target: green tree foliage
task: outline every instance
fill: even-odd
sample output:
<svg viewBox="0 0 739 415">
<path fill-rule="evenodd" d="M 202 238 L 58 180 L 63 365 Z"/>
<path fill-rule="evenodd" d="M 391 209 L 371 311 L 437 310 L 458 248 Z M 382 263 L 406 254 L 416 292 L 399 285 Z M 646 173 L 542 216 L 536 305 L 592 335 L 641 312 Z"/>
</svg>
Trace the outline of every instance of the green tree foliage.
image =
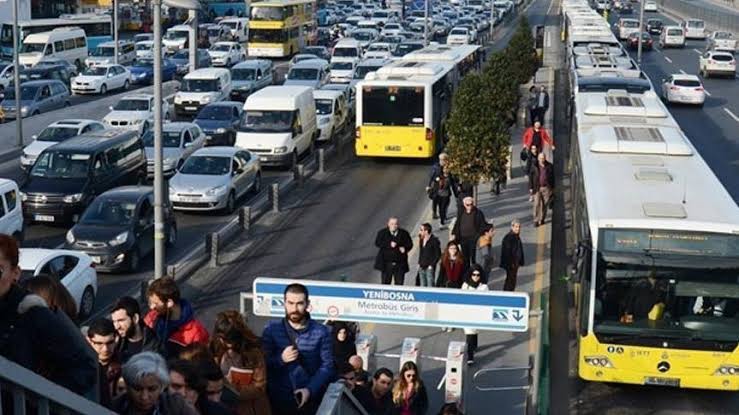
<svg viewBox="0 0 739 415">
<path fill-rule="evenodd" d="M 524 15 L 519 20 L 519 24 L 517 30 L 505 51 L 511 65 L 515 70 L 516 79 L 518 84 L 526 83 L 535 74 L 538 64 L 532 31 L 527 19 Z"/>
<path fill-rule="evenodd" d="M 488 104 L 488 114 L 499 122 L 501 129 L 508 129 L 515 121 L 519 90 L 519 83 L 517 78 L 515 66 L 511 64 L 508 54 L 504 51 L 492 54 L 488 60 L 483 73 L 483 76 L 490 100 Z"/>
</svg>

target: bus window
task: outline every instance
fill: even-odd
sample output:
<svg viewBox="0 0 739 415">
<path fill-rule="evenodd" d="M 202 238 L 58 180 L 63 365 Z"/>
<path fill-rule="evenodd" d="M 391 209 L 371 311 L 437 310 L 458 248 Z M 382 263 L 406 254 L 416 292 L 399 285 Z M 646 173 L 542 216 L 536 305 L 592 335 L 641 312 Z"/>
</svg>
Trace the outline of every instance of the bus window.
<svg viewBox="0 0 739 415">
<path fill-rule="evenodd" d="M 424 122 L 424 87 L 376 87 L 364 87 L 362 94 L 362 104 L 363 110 L 362 119 L 364 125 L 393 126 L 422 126 Z"/>
</svg>

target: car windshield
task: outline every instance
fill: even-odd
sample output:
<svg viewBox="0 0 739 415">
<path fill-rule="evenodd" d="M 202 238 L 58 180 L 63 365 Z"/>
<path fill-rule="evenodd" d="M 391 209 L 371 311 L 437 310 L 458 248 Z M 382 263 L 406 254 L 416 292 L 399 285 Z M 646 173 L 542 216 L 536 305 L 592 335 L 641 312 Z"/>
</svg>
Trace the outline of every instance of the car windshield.
<svg viewBox="0 0 739 415">
<path fill-rule="evenodd" d="M 453 35 L 467 35 L 467 31 L 465 29 L 461 29 L 457 28 L 459 29 L 454 29 L 448 34 Z"/>
<path fill-rule="evenodd" d="M 295 111 L 246 111 L 243 116 L 240 126 L 240 131 L 245 132 L 276 133 L 291 132 L 295 115 Z"/>
<path fill-rule="evenodd" d="M 183 79 L 182 86 L 181 90 L 185 92 L 210 92 L 219 91 L 218 81 L 213 79 Z"/>
<path fill-rule="evenodd" d="M 682 30 L 680 29 L 671 29 L 667 31 L 667 35 L 674 36 L 682 36 L 683 34 Z"/>
<path fill-rule="evenodd" d="M 21 85 L 20 98 L 23 101 L 31 101 L 35 99 L 39 87 L 33 86 L 27 86 Z M 5 101 L 9 102 L 15 99 L 15 88 L 8 88 L 5 93 Z"/>
<path fill-rule="evenodd" d="M 98 225 L 117 226 L 130 224 L 134 220 L 136 208 L 136 204 L 130 202 L 102 197 L 98 197 L 92 203 L 84 212 L 80 220 L 80 224 L 87 225 Z"/>
<path fill-rule="evenodd" d="M 27 53 L 43 52 L 47 44 L 43 43 L 24 43 L 20 52 Z"/>
<path fill-rule="evenodd" d="M 316 113 L 320 115 L 325 115 L 330 114 L 332 113 L 333 101 L 329 99 L 316 99 L 315 102 L 316 109 Z"/>
<path fill-rule="evenodd" d="M 180 148 L 180 139 L 181 135 L 179 131 L 162 131 L 162 146 L 168 148 Z M 145 147 L 154 148 L 154 137 L 153 130 L 148 130 L 142 137 L 143 142 Z"/>
<path fill-rule="evenodd" d="M 705 25 L 703 21 L 688 21 L 688 22 L 687 26 L 693 28 L 704 28 Z"/>
<path fill-rule="evenodd" d="M 420 44 L 400 44 L 395 50 L 393 53 L 394 56 L 399 57 L 403 56 L 411 52 L 422 48 L 423 46 Z"/>
<path fill-rule="evenodd" d="M 229 44 L 217 44 L 213 46 L 212 46 L 210 50 L 213 51 L 227 52 L 231 49 L 231 45 Z"/>
<path fill-rule="evenodd" d="M 77 135 L 78 129 L 74 127 L 64 127 L 50 126 L 41 131 L 41 133 L 37 136 L 36 140 L 46 142 L 60 142 Z"/>
<path fill-rule="evenodd" d="M 83 153 L 75 153 L 56 151 L 48 151 L 41 154 L 31 171 L 30 176 L 50 178 L 86 178 L 88 175 L 88 170 L 90 155 Z"/>
<path fill-rule="evenodd" d="M 202 120 L 226 120 L 230 119 L 233 113 L 233 108 L 229 106 L 215 105 L 208 105 L 201 110 L 198 114 L 196 118 Z"/>
<path fill-rule="evenodd" d="M 335 62 L 331 64 L 330 69 L 333 70 L 350 70 L 354 67 L 352 62 Z"/>
<path fill-rule="evenodd" d="M 372 40 L 373 36 L 371 33 L 367 32 L 356 32 L 351 35 L 352 39 L 353 38 L 360 41 L 368 41 Z"/>
<path fill-rule="evenodd" d="M 729 32 L 716 32 L 714 37 L 716 38 L 714 39 L 731 39 L 733 38 L 733 34 Z"/>
<path fill-rule="evenodd" d="M 221 22 L 220 24 L 229 29 L 237 29 L 237 22 L 231 21 L 227 21 L 225 22 Z"/>
<path fill-rule="evenodd" d="M 313 80 L 317 79 L 318 75 L 318 70 L 311 68 L 292 68 L 289 73 L 288 78 L 292 80 Z"/>
<path fill-rule="evenodd" d="M 711 58 L 712 59 L 716 61 L 727 62 L 729 62 L 733 60 L 733 56 L 728 54 L 713 54 Z"/>
<path fill-rule="evenodd" d="M 244 69 L 236 68 L 231 70 L 233 80 L 242 81 L 248 81 L 255 80 L 256 76 L 256 70 L 252 69 Z"/>
<path fill-rule="evenodd" d="M 222 30 L 223 29 L 216 27 L 218 28 L 209 28 L 207 31 L 208 35 L 212 37 L 218 36 L 221 34 Z"/>
<path fill-rule="evenodd" d="M 114 47 L 99 47 L 97 48 L 92 50 L 90 53 L 91 56 L 100 57 L 110 57 L 114 56 L 114 51 L 115 51 Z"/>
<path fill-rule="evenodd" d="M 639 27 L 639 23 L 638 21 L 624 20 L 626 21 L 622 21 L 622 27 L 627 28 L 637 28 Z"/>
<path fill-rule="evenodd" d="M 364 65 L 366 66 L 358 66 L 354 74 L 353 78 L 356 79 L 364 79 L 367 73 L 374 72 L 378 70 L 381 66 L 368 66 Z"/>
<path fill-rule="evenodd" d="M 333 56 L 336 57 L 356 57 L 358 56 L 358 52 L 356 48 L 352 47 L 338 47 L 333 49 Z"/>
<path fill-rule="evenodd" d="M 182 167 L 179 171 L 180 174 L 201 175 L 227 175 L 230 171 L 231 161 L 230 157 L 214 156 L 194 156 L 188 158 Z"/>
<path fill-rule="evenodd" d="M 697 80 L 679 79 L 674 80 L 674 86 L 689 87 L 700 87 L 701 83 Z"/>
<path fill-rule="evenodd" d="M 383 52 L 390 51 L 390 47 L 389 45 L 379 44 L 372 44 L 366 49 L 369 51 L 381 51 Z"/>
<path fill-rule="evenodd" d="M 326 50 L 320 47 L 308 47 L 304 49 L 304 53 L 308 54 L 312 54 L 317 56 L 321 56 L 326 54 Z"/>
<path fill-rule="evenodd" d="M 133 64 L 133 66 L 138 67 L 153 67 L 153 60 L 151 59 L 137 59 Z M 164 65 L 164 60 L 163 63 Z"/>
<path fill-rule="evenodd" d="M 115 105 L 113 109 L 119 111 L 149 111 L 149 100 L 143 99 L 123 99 Z"/>
<path fill-rule="evenodd" d="M 187 39 L 189 36 L 189 31 L 185 30 L 169 30 L 171 31 L 167 31 L 164 37 L 165 39 L 170 40 Z"/>
<path fill-rule="evenodd" d="M 154 44 L 144 43 L 139 43 L 138 45 L 137 43 L 135 49 L 138 51 L 148 51 L 152 49 L 153 45 Z"/>
<path fill-rule="evenodd" d="M 82 72 L 82 75 L 89 76 L 105 76 L 107 72 L 107 68 L 105 67 L 95 66 L 97 67 L 89 67 Z"/>
</svg>

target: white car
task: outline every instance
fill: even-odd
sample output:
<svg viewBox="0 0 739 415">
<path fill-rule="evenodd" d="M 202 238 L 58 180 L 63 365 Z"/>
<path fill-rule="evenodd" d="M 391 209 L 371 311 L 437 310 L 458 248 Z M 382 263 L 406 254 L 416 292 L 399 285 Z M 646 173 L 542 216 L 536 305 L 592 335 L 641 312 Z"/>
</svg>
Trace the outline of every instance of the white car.
<svg viewBox="0 0 739 415">
<path fill-rule="evenodd" d="M 222 41 L 214 44 L 208 51 L 212 61 L 212 66 L 225 66 L 229 67 L 246 59 L 246 52 L 242 46 L 239 43 L 230 41 Z"/>
<path fill-rule="evenodd" d="M 32 248 L 19 248 L 19 266 L 21 270 L 21 282 L 35 277 L 41 274 L 49 276 L 61 282 L 68 290 L 75 302 L 81 319 L 89 316 L 93 310 L 98 287 L 97 274 L 90 257 L 84 253 L 69 250 Z"/>
<path fill-rule="evenodd" d="M 74 94 L 99 93 L 105 95 L 109 90 L 120 89 L 128 89 L 131 82 L 131 74 L 129 70 L 121 65 L 115 64 L 103 64 L 89 67 L 71 81 L 71 92 Z"/>
<path fill-rule="evenodd" d="M 169 181 L 169 199 L 176 210 L 206 211 L 215 210 L 222 210 L 227 213 L 233 212 L 236 207 L 236 201 L 248 192 L 259 193 L 261 189 L 261 166 L 258 158 L 248 151 L 237 147 L 226 147 L 216 146 L 199 149 L 189 157 L 182 167 Z"/>
<path fill-rule="evenodd" d="M 381 59 L 391 59 L 394 48 L 392 44 L 384 42 L 376 42 L 369 45 L 365 52 L 363 57 L 366 59 L 376 58 Z"/>
<path fill-rule="evenodd" d="M 662 87 L 662 98 L 669 103 L 691 104 L 703 106 L 706 98 L 706 94 L 703 86 L 700 80 L 696 75 L 686 74 L 672 74 L 663 80 Z"/>
<path fill-rule="evenodd" d="M 352 79 L 358 63 L 358 59 L 344 59 L 336 58 L 330 65 L 330 82 L 335 83 L 349 83 Z"/>
<path fill-rule="evenodd" d="M 136 43 L 135 46 L 136 59 L 153 59 L 153 46 L 154 42 L 151 40 L 145 40 Z M 162 48 L 161 54 L 164 59 L 165 53 L 165 48 Z"/>
<path fill-rule="evenodd" d="M 725 76 L 735 78 L 736 72 L 736 61 L 733 54 L 730 52 L 711 50 L 703 53 L 699 58 L 699 72 L 703 77 L 707 78 L 714 75 Z"/>
<path fill-rule="evenodd" d="M 80 119 L 67 119 L 54 122 L 41 131 L 38 135 L 32 135 L 33 141 L 23 149 L 20 158 L 21 165 L 24 169 L 28 169 L 33 166 L 38 156 L 47 148 L 55 144 L 88 132 L 103 130 L 105 127 L 102 123 L 94 120 Z"/>
<path fill-rule="evenodd" d="M 154 114 L 154 98 L 153 94 L 136 94 L 123 97 L 115 106 L 109 107 L 111 111 L 102 120 L 105 125 L 110 128 L 120 128 L 138 131 L 140 134 L 149 129 L 153 124 Z M 162 107 L 162 112 L 164 119 L 170 119 L 169 105 L 166 100 L 163 100 Z"/>
<path fill-rule="evenodd" d="M 471 43 L 471 35 L 469 29 L 465 27 L 453 27 L 450 31 L 446 41 L 448 45 L 465 45 Z"/>
<path fill-rule="evenodd" d="M 165 177 L 170 177 L 182 166 L 187 158 L 196 151 L 204 146 L 206 141 L 206 136 L 197 124 L 186 122 L 171 122 L 163 125 L 162 132 L 163 173 Z M 150 179 L 154 177 L 154 159 L 155 157 L 153 128 L 144 133 L 142 137 L 147 160 L 147 175 Z"/>
<path fill-rule="evenodd" d="M 710 49 L 735 52 L 737 48 L 737 40 L 731 32 L 723 31 L 715 31 L 708 37 L 708 42 L 707 49 Z"/>
<path fill-rule="evenodd" d="M 644 11 L 647 12 L 658 12 L 658 7 L 656 2 L 652 1 L 646 1 L 644 4 Z"/>
</svg>

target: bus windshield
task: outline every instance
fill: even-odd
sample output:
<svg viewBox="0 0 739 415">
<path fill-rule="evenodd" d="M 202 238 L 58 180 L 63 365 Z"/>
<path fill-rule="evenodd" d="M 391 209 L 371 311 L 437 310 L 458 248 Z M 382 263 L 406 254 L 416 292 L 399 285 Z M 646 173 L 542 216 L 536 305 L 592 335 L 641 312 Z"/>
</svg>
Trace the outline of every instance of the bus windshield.
<svg viewBox="0 0 739 415">
<path fill-rule="evenodd" d="M 594 309 L 594 331 L 605 338 L 622 342 L 628 337 L 640 344 L 658 344 L 666 339 L 700 341 L 736 341 L 739 336 L 739 327 L 736 323 L 739 309 L 739 235 L 680 231 L 608 229 L 602 231 L 596 271 L 596 291 Z"/>
<path fill-rule="evenodd" d="M 249 29 L 249 42 L 276 43 L 281 43 L 286 41 L 285 31 L 281 29 Z"/>
<path fill-rule="evenodd" d="M 268 7 L 260 6 L 258 7 L 252 6 L 251 11 L 251 20 L 258 21 L 280 21 L 284 20 L 286 16 L 285 9 L 282 7 Z"/>
<path fill-rule="evenodd" d="M 372 86 L 363 88 L 362 95 L 362 119 L 364 125 L 393 126 L 422 126 L 424 122 L 424 87 L 398 87 Z"/>
</svg>

